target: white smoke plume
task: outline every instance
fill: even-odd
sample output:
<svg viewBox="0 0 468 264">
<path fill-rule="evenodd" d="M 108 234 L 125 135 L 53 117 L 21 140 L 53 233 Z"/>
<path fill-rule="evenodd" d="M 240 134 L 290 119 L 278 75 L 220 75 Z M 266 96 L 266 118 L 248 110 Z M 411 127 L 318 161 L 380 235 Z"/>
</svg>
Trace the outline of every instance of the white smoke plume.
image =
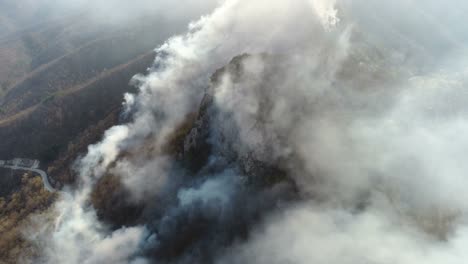
<svg viewBox="0 0 468 264">
<path fill-rule="evenodd" d="M 445 3 L 443 13 L 439 2 L 337 0 L 251 1 L 229 0 L 222 3 L 213 12 L 190 24 L 188 33 L 170 39 L 158 49 L 154 65 L 147 75 L 133 78 L 139 89 L 139 94 L 125 96 L 127 111 L 133 114 L 132 121 L 108 130 L 102 143 L 90 147 L 89 152 L 78 164 L 82 185 L 74 195 L 56 204 L 61 216 L 51 237 L 43 242 L 45 263 L 246 263 L 463 263 L 467 258 L 464 248 L 467 244 L 467 166 L 463 156 L 468 148 L 468 113 L 465 105 L 468 95 L 464 90 L 467 83 L 464 19 L 460 12 L 468 7 L 463 1 L 451 0 Z M 150 205 L 142 225 L 111 231 L 98 220 L 87 199 L 94 184 L 109 168 L 120 177 L 130 194 L 129 200 Z M 209 109 L 209 142 L 213 147 L 207 164 L 194 176 L 163 152 L 167 137 L 192 113 L 197 111 L 206 92 L 212 99 Z M 294 202 L 280 203 L 276 198 L 285 196 L 284 186 L 280 184 L 257 189 L 248 186 L 260 163 L 266 166 L 280 166 L 291 178 L 297 190 Z M 218 75 L 216 80 L 209 80 L 215 71 L 240 54 L 247 54 Z M 151 144 L 152 155 L 145 156 L 141 150 Z M 132 158 L 121 155 L 127 152 L 136 153 Z M 258 177 L 274 176 L 269 172 Z"/>
</svg>

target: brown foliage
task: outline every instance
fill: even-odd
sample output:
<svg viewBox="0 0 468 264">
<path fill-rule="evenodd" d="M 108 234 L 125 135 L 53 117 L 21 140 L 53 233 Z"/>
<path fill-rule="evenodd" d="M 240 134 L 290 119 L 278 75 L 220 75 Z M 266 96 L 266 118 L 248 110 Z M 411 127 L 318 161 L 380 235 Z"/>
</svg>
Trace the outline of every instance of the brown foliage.
<svg viewBox="0 0 468 264">
<path fill-rule="evenodd" d="M 56 198 L 55 194 L 51 193 L 44 189 L 41 177 L 32 177 L 28 174 L 25 174 L 22 179 L 22 188 L 8 197 L 0 199 L 0 263 L 17 263 L 18 257 L 26 252 L 33 252 L 32 246 L 22 237 L 22 231 L 27 223 L 28 218 L 33 214 L 44 211 L 53 203 Z"/>
</svg>

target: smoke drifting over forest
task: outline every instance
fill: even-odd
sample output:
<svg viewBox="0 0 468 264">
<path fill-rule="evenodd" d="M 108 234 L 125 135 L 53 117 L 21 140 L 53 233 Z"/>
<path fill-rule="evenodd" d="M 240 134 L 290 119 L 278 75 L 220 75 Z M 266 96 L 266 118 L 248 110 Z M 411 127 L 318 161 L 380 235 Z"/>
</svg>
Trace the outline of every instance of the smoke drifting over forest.
<svg viewBox="0 0 468 264">
<path fill-rule="evenodd" d="M 139 87 L 138 93 L 125 95 L 125 111 L 128 121 L 107 131 L 102 142 L 89 147 L 88 153 L 75 164 L 80 178 L 79 187 L 56 204 L 57 217 L 52 233 L 31 231 L 29 235 L 44 253 L 34 262 L 45 263 L 335 263 L 409 263 L 464 263 L 467 258 L 468 167 L 465 157 L 468 146 L 468 127 L 466 49 L 467 36 L 465 15 L 468 4 L 456 0 L 442 1 L 327 0 L 226 0 L 197 20 L 211 5 L 200 7 L 194 0 L 188 6 L 201 8 L 186 16 L 193 20 L 185 34 L 172 37 L 158 48 L 154 64 L 145 75 L 135 76 L 132 82 Z M 95 209 L 89 204 L 89 197 L 98 179 L 109 173 L 118 176 L 127 191 L 129 203 L 143 205 L 144 211 L 135 226 L 112 228 L 99 221 Z M 195 112 L 197 119 L 184 142 L 184 151 L 206 150 L 207 159 L 190 163 L 181 161 L 166 151 L 168 138 Z M 148 5 L 180 14 L 182 5 L 173 1 L 153 1 Z M 103 5 L 111 12 L 113 5 Z"/>
</svg>

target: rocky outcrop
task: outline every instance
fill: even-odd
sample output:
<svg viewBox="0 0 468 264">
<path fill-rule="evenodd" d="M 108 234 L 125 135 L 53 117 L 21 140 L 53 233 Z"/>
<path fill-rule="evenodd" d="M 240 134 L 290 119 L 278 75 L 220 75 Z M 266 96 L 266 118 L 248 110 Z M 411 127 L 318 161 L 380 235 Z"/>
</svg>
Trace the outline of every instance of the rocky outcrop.
<svg viewBox="0 0 468 264">
<path fill-rule="evenodd" d="M 212 137 L 217 125 L 216 116 L 219 110 L 214 99 L 214 92 L 222 74 L 228 71 L 242 79 L 242 61 L 249 55 L 243 55 L 234 58 L 227 66 L 218 70 L 211 79 L 211 84 L 206 90 L 198 109 L 186 117 L 185 121 L 180 124 L 167 139 L 167 143 L 163 148 L 162 154 L 171 156 L 178 167 L 185 171 L 191 181 L 198 178 L 203 178 L 207 175 L 219 173 L 226 168 L 232 168 L 245 178 L 241 180 L 246 183 L 246 187 L 253 193 L 260 193 L 264 190 L 272 189 L 281 194 L 272 196 L 270 201 L 264 203 L 273 205 L 279 199 L 291 200 L 297 195 L 295 184 L 288 174 L 286 169 L 282 167 L 280 162 L 274 164 L 263 161 L 252 154 L 240 155 L 230 141 L 222 142 L 213 142 Z M 142 208 L 138 210 L 126 203 L 125 187 L 119 183 L 119 178 L 109 174 L 99 181 L 93 194 L 94 204 L 98 212 L 98 216 L 104 221 L 114 226 L 123 225 L 138 222 L 138 212 L 144 212 Z M 122 158 L 131 160 L 133 155 L 143 156 L 147 158 L 154 154 L 144 154 L 154 150 L 150 147 L 152 140 L 149 141 L 136 151 L 123 154 Z M 105 202 L 103 197 L 111 197 L 112 203 Z M 116 215 L 127 215 L 124 221 Z M 112 186 L 107 189 L 103 186 Z M 224 135 L 216 135 L 222 138 Z M 216 161 L 211 160 L 215 157 Z"/>
</svg>

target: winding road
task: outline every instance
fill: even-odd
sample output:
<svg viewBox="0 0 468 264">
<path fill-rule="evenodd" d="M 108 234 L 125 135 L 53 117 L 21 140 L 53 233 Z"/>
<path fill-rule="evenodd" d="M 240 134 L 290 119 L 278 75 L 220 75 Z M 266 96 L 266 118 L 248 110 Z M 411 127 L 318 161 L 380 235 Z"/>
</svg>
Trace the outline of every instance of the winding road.
<svg viewBox="0 0 468 264">
<path fill-rule="evenodd" d="M 55 192 L 56 190 L 51 184 L 49 180 L 48 176 L 46 172 L 38 168 L 39 166 L 39 161 L 35 160 L 23 159 L 18 158 L 16 159 L 10 160 L 8 161 L 0 160 L 0 168 L 5 168 L 13 170 L 17 170 L 28 171 L 36 173 L 40 175 L 43 181 L 44 187 L 47 191 L 51 192 Z"/>
</svg>

